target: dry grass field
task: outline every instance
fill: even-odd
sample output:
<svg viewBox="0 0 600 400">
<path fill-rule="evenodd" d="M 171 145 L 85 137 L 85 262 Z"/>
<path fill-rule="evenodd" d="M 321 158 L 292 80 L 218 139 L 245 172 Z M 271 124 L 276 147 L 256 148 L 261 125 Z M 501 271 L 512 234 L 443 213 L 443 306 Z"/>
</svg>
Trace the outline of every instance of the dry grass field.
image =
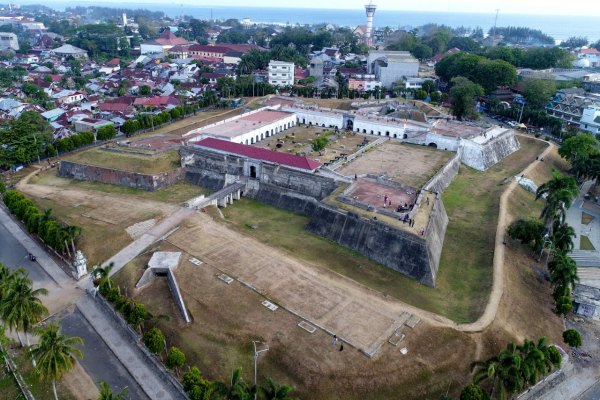
<svg viewBox="0 0 600 400">
<path fill-rule="evenodd" d="M 412 145 L 389 141 L 376 147 L 339 169 L 338 172 L 350 176 L 365 174 L 384 175 L 391 179 L 418 189 L 422 187 L 455 153 L 439 150 L 424 146 Z"/>
<path fill-rule="evenodd" d="M 164 172 L 174 169 L 180 166 L 180 158 L 178 152 L 174 150 L 152 156 L 141 155 L 124 153 L 120 153 L 99 148 L 93 148 L 66 156 L 64 160 L 108 168 L 145 174 L 150 174 Z"/>
</svg>

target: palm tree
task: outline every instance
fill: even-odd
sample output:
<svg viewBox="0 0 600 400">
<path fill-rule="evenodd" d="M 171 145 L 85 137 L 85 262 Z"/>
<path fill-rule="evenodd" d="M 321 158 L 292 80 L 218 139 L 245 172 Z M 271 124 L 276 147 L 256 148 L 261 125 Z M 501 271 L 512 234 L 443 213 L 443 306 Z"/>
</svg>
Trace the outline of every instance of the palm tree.
<svg viewBox="0 0 600 400">
<path fill-rule="evenodd" d="M 58 325 L 54 323 L 49 325 L 41 331 L 39 343 L 33 347 L 31 354 L 37 361 L 36 371 L 39 375 L 41 380 L 51 380 L 55 399 L 58 400 L 58 396 L 56 390 L 56 381 L 62 379 L 65 373 L 69 372 L 74 367 L 75 357 L 83 359 L 83 354 L 81 350 L 74 345 L 83 344 L 83 340 L 79 337 L 67 337 L 61 334 Z"/>
<path fill-rule="evenodd" d="M 492 388 L 491 389 L 490 398 L 494 398 L 494 392 L 497 391 L 500 398 L 505 398 L 507 393 L 511 393 L 519 391 L 522 387 L 523 383 L 523 379 L 521 372 L 522 358 L 516 345 L 509 343 L 506 348 L 497 355 L 490 358 L 484 361 L 478 361 L 471 364 L 473 370 L 478 368 L 473 377 L 473 383 L 478 384 L 486 380 L 493 378 Z"/>
<path fill-rule="evenodd" d="M 550 230 L 554 221 L 558 218 L 561 222 L 564 221 L 565 213 L 579 193 L 579 190 L 575 178 L 561 175 L 558 171 L 553 170 L 551 179 L 540 186 L 536 193 L 536 200 L 545 196 L 545 205 L 540 216 L 545 222 Z"/>
<path fill-rule="evenodd" d="M 241 366 L 232 371 L 232 374 L 229 385 L 222 382 L 214 382 L 212 386 L 211 394 L 216 395 L 216 398 L 227 400 L 250 400 L 252 396 L 250 388 L 248 386 L 241 376 Z"/>
<path fill-rule="evenodd" d="M 127 387 L 123 388 L 117 395 L 113 394 L 111 388 L 109 384 L 105 382 L 100 382 L 100 394 L 97 400 L 125 400 L 127 395 L 128 389 Z"/>
<path fill-rule="evenodd" d="M 554 248 L 560 251 L 566 252 L 570 252 L 574 246 L 573 239 L 576 235 L 574 228 L 563 222 L 554 221 L 552 241 Z"/>
<path fill-rule="evenodd" d="M 551 283 L 557 286 L 564 286 L 562 287 L 573 289 L 575 285 L 579 280 L 577 273 L 577 266 L 575 261 L 562 252 L 556 252 L 552 261 L 549 265 Z"/>
<path fill-rule="evenodd" d="M 20 268 L 12 273 L 8 283 L 3 294 L 2 304 L 0 306 L 0 315 L 7 324 L 11 332 L 15 329 L 22 347 L 23 344 L 17 331 L 22 330 L 25 335 L 29 347 L 29 339 L 27 334 L 35 324 L 42 320 L 43 317 L 48 314 L 48 310 L 42 303 L 39 296 L 49 294 L 45 288 L 33 289 L 32 282 L 27 273 L 24 269 Z"/>
<path fill-rule="evenodd" d="M 551 371 L 553 366 L 548 356 L 547 344 L 546 343 L 547 339 L 543 337 L 539 339 L 537 344 L 534 342 L 529 340 L 525 340 L 524 344 L 519 348 L 523 358 L 522 369 L 523 377 L 528 384 L 533 385 L 537 383 L 540 377 Z"/>
<path fill-rule="evenodd" d="M 264 396 L 265 400 L 290 400 L 293 399 L 287 395 L 295 389 L 291 386 L 286 384 L 282 385 L 277 385 L 273 382 L 271 378 L 267 378 L 264 385 L 260 387 L 260 390 Z"/>
</svg>

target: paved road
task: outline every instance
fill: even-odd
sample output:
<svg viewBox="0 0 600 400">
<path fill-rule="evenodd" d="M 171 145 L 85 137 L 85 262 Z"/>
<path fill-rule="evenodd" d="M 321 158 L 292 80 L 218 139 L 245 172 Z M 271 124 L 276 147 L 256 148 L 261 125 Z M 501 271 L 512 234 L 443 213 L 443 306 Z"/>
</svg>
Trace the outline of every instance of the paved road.
<svg viewBox="0 0 600 400">
<path fill-rule="evenodd" d="M 0 224 L 0 262 L 4 263 L 11 271 L 21 266 L 27 270 L 31 279 L 41 286 L 55 285 L 51 278 L 40 266 L 37 262 L 33 262 L 27 257 L 29 253 L 7 229 L 4 225 Z"/>
<path fill-rule="evenodd" d="M 4 209 L 0 207 L 0 261 L 12 269 L 22 265 L 29 271 L 35 287 L 43 286 L 49 290 L 49 296 L 43 299 L 51 314 L 59 312 L 75 303 L 91 329 L 96 332 L 96 337 L 83 345 L 84 354 L 90 353 L 91 357 L 96 360 L 93 367 L 89 369 L 82 363 L 84 368 L 93 381 L 107 380 L 112 385 L 111 378 L 107 379 L 98 372 L 103 369 L 121 371 L 129 382 L 136 382 L 147 396 L 136 396 L 131 398 L 166 400 L 184 398 L 181 394 L 146 362 L 143 355 L 134 343 L 130 342 L 125 331 L 111 321 L 109 316 L 70 278 L 58 266 L 55 261 L 12 220 Z M 30 252 L 37 257 L 37 263 L 32 263 L 24 258 Z M 105 346 L 96 346 L 98 337 L 102 339 Z M 89 279 L 80 286 L 87 286 Z M 124 384 L 117 382 L 117 386 Z M 133 389 L 137 385 L 130 385 Z"/>
<path fill-rule="evenodd" d="M 98 334 L 76 308 L 75 310 L 64 315 L 61 319 L 61 326 L 64 333 L 70 336 L 78 336 L 84 339 L 84 358 L 79 362 L 95 382 L 104 381 L 110 385 L 114 393 L 118 393 L 121 388 L 128 387 L 127 398 L 139 400 L 149 399 L 142 389 L 123 366 Z"/>
</svg>

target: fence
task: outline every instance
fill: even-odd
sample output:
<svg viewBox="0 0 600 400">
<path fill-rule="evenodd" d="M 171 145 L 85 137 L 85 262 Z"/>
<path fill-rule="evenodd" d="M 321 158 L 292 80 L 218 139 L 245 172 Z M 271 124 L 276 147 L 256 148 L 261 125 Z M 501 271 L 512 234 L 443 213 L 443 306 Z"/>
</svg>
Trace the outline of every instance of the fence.
<svg viewBox="0 0 600 400">
<path fill-rule="evenodd" d="M 24 380 L 18 371 L 18 370 L 11 357 L 0 343 L 0 353 L 3 357 L 7 368 L 13 376 L 22 394 L 27 400 L 35 400 L 34 396 L 33 396 Z"/>
</svg>

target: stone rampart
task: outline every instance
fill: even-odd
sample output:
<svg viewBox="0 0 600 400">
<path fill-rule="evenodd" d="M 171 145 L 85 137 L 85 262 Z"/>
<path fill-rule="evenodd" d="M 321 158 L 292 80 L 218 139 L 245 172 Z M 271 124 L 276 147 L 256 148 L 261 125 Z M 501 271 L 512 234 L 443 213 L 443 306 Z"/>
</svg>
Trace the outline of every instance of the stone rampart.
<svg viewBox="0 0 600 400">
<path fill-rule="evenodd" d="M 78 163 L 67 161 L 61 161 L 58 170 L 58 175 L 65 178 L 111 184 L 141 189 L 148 191 L 155 191 L 169 186 L 183 179 L 185 173 L 182 167 L 162 173 L 154 174 L 143 174 Z"/>
<path fill-rule="evenodd" d="M 479 171 L 484 171 L 491 167 L 506 157 L 519 149 L 520 145 L 513 130 L 511 130 L 482 144 L 477 143 L 472 140 L 462 140 L 461 143 L 462 150 L 461 161 L 465 164 Z"/>
</svg>

